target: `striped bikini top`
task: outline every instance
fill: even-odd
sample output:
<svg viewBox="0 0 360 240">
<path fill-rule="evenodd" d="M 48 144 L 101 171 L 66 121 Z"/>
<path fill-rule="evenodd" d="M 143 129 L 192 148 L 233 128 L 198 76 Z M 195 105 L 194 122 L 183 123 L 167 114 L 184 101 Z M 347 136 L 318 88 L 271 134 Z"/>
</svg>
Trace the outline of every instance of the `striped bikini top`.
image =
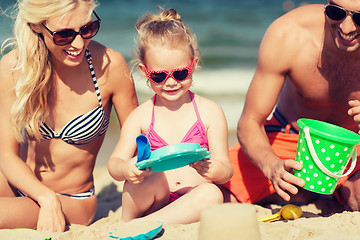
<svg viewBox="0 0 360 240">
<path fill-rule="evenodd" d="M 57 135 L 44 121 L 41 125 L 39 129 L 43 140 L 46 140 L 54 138 L 60 138 L 67 143 L 76 145 L 80 145 L 89 143 L 105 133 L 108 127 L 109 123 L 110 116 L 105 115 L 104 109 L 103 109 L 101 97 L 94 70 L 92 63 L 92 58 L 90 53 L 88 49 L 85 50 L 86 57 L 90 70 L 98 100 L 99 106 L 92 110 L 73 119 L 66 124 Z"/>
</svg>

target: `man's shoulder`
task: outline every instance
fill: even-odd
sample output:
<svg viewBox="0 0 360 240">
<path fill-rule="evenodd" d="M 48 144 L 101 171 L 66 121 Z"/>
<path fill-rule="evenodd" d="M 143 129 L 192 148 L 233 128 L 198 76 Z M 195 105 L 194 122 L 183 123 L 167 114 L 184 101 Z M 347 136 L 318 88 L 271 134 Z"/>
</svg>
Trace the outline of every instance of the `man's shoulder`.
<svg viewBox="0 0 360 240">
<path fill-rule="evenodd" d="M 324 5 L 315 4 L 317 5 L 308 5 L 297 8 L 287 13 L 274 21 L 268 28 L 264 37 L 264 41 L 268 43 L 273 46 L 279 44 L 282 48 L 286 48 L 300 46 L 304 47 L 306 45 L 321 41 L 323 35 L 325 19 L 324 14 Z"/>
<path fill-rule="evenodd" d="M 308 57 L 319 53 L 322 45 L 325 19 L 323 5 L 308 5 L 306 6 L 300 7 L 284 15 L 273 22 L 266 32 L 259 48 L 258 65 L 259 73 L 276 73 L 278 76 L 291 71 L 295 69 L 299 69 L 300 64 L 313 64 L 314 58 Z"/>
<path fill-rule="evenodd" d="M 310 4 L 312 5 L 307 5 L 299 7 L 285 14 L 277 19 L 272 23 L 270 27 L 272 30 L 283 31 L 289 31 L 293 32 L 298 31 L 316 31 L 324 28 L 325 19 L 324 14 L 324 5 L 320 4 Z"/>
</svg>

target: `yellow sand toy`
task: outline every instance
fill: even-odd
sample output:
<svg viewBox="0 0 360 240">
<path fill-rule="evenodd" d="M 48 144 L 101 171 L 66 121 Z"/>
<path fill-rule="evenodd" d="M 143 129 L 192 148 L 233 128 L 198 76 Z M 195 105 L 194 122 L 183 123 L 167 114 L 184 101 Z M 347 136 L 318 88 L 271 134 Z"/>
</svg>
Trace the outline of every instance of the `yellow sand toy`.
<svg viewBox="0 0 360 240">
<path fill-rule="evenodd" d="M 257 219 L 259 220 L 257 221 L 266 222 L 270 222 L 274 221 L 279 220 L 282 218 L 286 220 L 292 220 L 300 218 L 303 214 L 302 209 L 298 206 L 290 204 L 288 204 L 281 208 L 280 211 L 272 215 Z"/>
</svg>

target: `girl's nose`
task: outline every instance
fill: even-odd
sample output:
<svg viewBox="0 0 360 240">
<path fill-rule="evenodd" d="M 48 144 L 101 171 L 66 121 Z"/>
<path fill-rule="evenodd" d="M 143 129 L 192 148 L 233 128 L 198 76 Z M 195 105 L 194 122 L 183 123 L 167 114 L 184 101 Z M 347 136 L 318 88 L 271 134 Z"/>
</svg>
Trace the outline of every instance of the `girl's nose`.
<svg viewBox="0 0 360 240">
<path fill-rule="evenodd" d="M 177 83 L 177 82 L 174 78 L 170 77 L 166 80 L 165 84 L 168 85 L 176 85 Z"/>
</svg>

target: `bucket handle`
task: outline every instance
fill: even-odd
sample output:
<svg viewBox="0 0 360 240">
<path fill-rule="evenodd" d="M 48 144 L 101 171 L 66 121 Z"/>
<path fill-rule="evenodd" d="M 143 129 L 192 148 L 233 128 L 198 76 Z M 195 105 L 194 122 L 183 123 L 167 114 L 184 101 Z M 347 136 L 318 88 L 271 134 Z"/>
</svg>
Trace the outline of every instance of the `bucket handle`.
<svg viewBox="0 0 360 240">
<path fill-rule="evenodd" d="M 304 128 L 305 138 L 311 155 L 318 167 L 326 174 L 334 178 L 338 178 L 348 176 L 354 169 L 356 165 L 357 157 L 354 156 L 357 156 L 356 151 L 356 147 L 354 150 L 352 156 L 352 162 L 350 167 L 346 173 L 341 175 L 337 175 L 329 171 L 322 163 L 318 157 L 316 153 L 312 143 L 310 134 L 309 129 L 309 127 L 305 126 Z"/>
</svg>

